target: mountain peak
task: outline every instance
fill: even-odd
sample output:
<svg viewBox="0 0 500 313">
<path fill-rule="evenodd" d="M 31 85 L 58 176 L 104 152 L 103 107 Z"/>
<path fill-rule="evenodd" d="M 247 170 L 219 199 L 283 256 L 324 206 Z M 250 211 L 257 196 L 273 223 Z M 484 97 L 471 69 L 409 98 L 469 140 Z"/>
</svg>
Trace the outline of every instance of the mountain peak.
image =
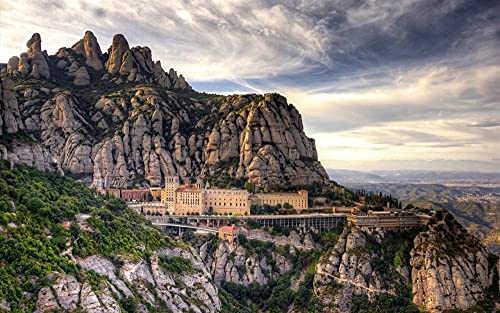
<svg viewBox="0 0 500 313">
<path fill-rule="evenodd" d="M 182 75 L 178 76 L 176 71 L 172 69 L 167 74 L 159 61 L 153 62 L 151 49 L 146 46 L 131 47 L 123 34 L 115 34 L 107 54 L 103 54 L 97 39 L 92 31 L 87 30 L 82 38 L 69 48 L 63 47 L 54 55 L 49 56 L 41 47 L 41 34 L 35 33 L 27 42 L 28 51 L 18 57 L 14 56 L 9 59 L 5 71 L 15 77 L 30 76 L 37 79 L 50 79 L 62 82 L 69 80 L 81 88 L 87 88 L 99 84 L 111 82 L 117 85 L 126 84 L 155 84 L 166 89 L 191 90 L 190 86 Z M 85 78 L 84 80 L 77 79 L 77 72 Z"/>
<path fill-rule="evenodd" d="M 97 71 L 101 70 L 103 67 L 103 55 L 96 37 L 91 31 L 86 31 L 84 37 L 72 46 L 72 50 L 81 55 L 85 56 L 85 63 L 92 68 Z"/>
</svg>

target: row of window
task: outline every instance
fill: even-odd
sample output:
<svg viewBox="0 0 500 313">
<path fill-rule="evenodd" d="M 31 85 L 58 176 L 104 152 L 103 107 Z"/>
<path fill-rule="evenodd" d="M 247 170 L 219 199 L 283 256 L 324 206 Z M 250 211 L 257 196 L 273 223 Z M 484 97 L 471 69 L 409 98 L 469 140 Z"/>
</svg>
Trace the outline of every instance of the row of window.
<svg viewBox="0 0 500 313">
<path fill-rule="evenodd" d="M 226 202 L 218 202 L 220 203 L 214 202 L 206 202 L 205 204 L 208 206 L 226 206 Z M 244 207 L 246 206 L 246 202 L 242 202 L 240 203 L 235 203 L 235 206 L 238 207 Z M 233 205 L 233 203 L 231 201 L 229 204 L 229 207 L 232 207 Z"/>
</svg>

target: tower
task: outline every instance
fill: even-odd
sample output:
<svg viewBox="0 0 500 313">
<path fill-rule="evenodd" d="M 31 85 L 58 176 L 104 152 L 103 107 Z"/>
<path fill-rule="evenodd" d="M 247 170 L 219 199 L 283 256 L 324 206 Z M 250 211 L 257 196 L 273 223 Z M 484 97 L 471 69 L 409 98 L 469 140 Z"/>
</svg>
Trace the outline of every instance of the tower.
<svg viewBox="0 0 500 313">
<path fill-rule="evenodd" d="M 176 194 L 175 196 L 176 191 L 179 187 L 179 178 L 176 176 L 169 176 L 165 177 L 165 186 L 161 193 L 161 200 L 165 205 L 168 211 L 171 213 L 174 211 L 175 202 Z"/>
</svg>

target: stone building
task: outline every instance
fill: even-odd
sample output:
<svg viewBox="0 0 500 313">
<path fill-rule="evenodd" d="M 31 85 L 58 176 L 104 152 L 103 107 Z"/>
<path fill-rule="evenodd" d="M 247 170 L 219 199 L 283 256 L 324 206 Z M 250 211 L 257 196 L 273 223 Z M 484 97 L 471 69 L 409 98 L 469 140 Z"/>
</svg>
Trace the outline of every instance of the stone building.
<svg viewBox="0 0 500 313">
<path fill-rule="evenodd" d="M 104 188 L 98 188 L 95 190 L 103 195 L 108 195 L 106 194 L 112 195 L 116 198 L 121 198 L 121 191 L 120 189 Z"/>
<path fill-rule="evenodd" d="M 218 232 L 218 236 L 220 239 L 228 241 L 232 245 L 236 243 L 239 232 L 239 230 L 236 226 L 232 225 L 233 226 L 223 226 L 219 228 Z"/>
<path fill-rule="evenodd" d="M 149 202 L 134 202 L 128 203 L 129 208 L 130 208 L 134 210 L 138 213 L 142 215 L 151 216 L 165 216 L 167 212 L 165 204 L 160 201 L 151 201 Z"/>
<path fill-rule="evenodd" d="M 279 204 L 283 207 L 287 204 L 291 205 L 294 209 L 299 211 L 308 209 L 308 190 L 300 190 L 296 193 L 287 193 L 283 192 L 269 193 L 259 193 L 252 196 L 252 204 L 261 206 L 266 204 L 271 206 L 275 206 Z"/>
<path fill-rule="evenodd" d="M 150 187 L 149 189 L 152 197 L 154 201 L 160 200 L 161 199 L 161 195 L 162 189 L 161 187 Z"/>
<path fill-rule="evenodd" d="M 165 178 L 165 186 L 162 190 L 161 195 L 161 201 L 166 205 L 166 209 L 170 212 L 172 213 L 174 212 L 175 200 L 176 196 L 175 195 L 176 191 L 179 187 L 179 178 L 176 176 L 170 176 Z"/>
<path fill-rule="evenodd" d="M 150 196 L 150 190 L 148 189 L 125 189 L 121 190 L 121 198 L 125 201 L 147 201 Z"/>
<path fill-rule="evenodd" d="M 243 215 L 248 215 L 250 210 L 249 199 L 249 194 L 246 190 L 236 189 L 205 189 L 205 208 L 207 212 L 214 212 L 220 214 Z"/>
<path fill-rule="evenodd" d="M 212 189 L 205 185 L 199 180 L 195 184 L 180 185 L 178 177 L 173 176 L 165 178 L 165 186 L 161 192 L 161 202 L 165 204 L 166 210 L 171 214 L 177 215 L 214 213 L 228 215 L 249 215 L 251 204 L 263 205 L 266 204 L 273 206 L 280 204 L 284 206 L 288 204 L 298 211 L 308 209 L 308 192 L 305 190 L 301 190 L 296 193 L 263 193 L 250 196 L 247 190 L 241 189 Z"/>
<path fill-rule="evenodd" d="M 193 214 L 197 214 L 202 215 L 205 211 L 204 201 L 205 195 L 205 190 L 194 186 L 178 188 L 175 192 L 174 214 L 179 215 Z"/>
<path fill-rule="evenodd" d="M 393 211 L 369 211 L 368 214 L 351 214 L 347 216 L 347 220 L 348 224 L 373 229 L 373 228 L 394 229 L 394 230 L 401 229 L 408 229 L 425 225 L 431 220 L 431 216 L 425 215 L 417 215 L 409 212 Z"/>
</svg>

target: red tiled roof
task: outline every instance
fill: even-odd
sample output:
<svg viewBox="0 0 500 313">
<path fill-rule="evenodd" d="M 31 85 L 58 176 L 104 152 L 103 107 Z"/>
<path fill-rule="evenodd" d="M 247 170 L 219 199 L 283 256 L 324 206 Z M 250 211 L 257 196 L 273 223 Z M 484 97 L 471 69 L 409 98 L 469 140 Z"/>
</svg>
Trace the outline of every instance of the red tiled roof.
<svg viewBox="0 0 500 313">
<path fill-rule="evenodd" d="M 223 226 L 218 229 L 220 230 L 227 230 L 234 231 L 238 229 L 236 226 L 232 225 L 233 226 Z"/>
</svg>

